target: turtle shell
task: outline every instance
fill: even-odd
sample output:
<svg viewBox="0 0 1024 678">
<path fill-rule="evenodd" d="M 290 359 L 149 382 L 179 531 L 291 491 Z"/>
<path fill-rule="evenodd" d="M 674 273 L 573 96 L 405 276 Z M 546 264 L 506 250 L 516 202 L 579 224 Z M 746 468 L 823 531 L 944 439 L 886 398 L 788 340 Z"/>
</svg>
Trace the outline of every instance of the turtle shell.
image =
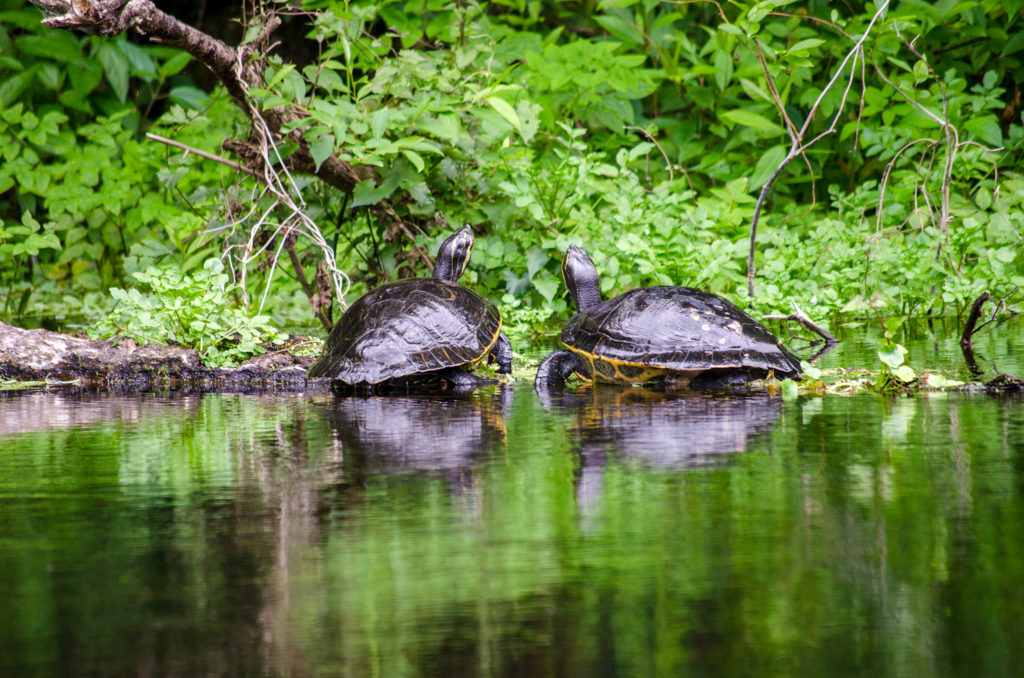
<svg viewBox="0 0 1024 678">
<path fill-rule="evenodd" d="M 799 360 L 766 328 L 727 300 L 708 292 L 684 287 L 656 286 L 636 289 L 600 304 L 572 318 L 562 332 L 561 341 L 571 350 L 582 356 L 591 366 L 593 378 L 604 381 L 637 382 L 649 380 L 667 372 L 697 373 L 709 370 L 749 370 L 774 371 L 777 376 L 794 376 L 800 372 Z"/>
<path fill-rule="evenodd" d="M 328 334 L 324 353 L 308 370 L 309 377 L 329 377 L 351 385 L 380 383 L 387 380 L 471 363 L 485 356 L 498 338 L 502 320 L 494 304 L 466 287 L 432 278 L 421 278 L 386 284 L 366 294 L 353 303 Z"/>
</svg>

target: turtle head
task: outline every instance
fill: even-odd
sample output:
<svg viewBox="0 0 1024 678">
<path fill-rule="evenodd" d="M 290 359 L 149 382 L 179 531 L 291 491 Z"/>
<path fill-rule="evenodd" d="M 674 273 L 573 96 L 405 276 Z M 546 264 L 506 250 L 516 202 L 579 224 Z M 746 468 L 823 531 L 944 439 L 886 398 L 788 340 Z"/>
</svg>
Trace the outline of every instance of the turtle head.
<svg viewBox="0 0 1024 678">
<path fill-rule="evenodd" d="M 562 263 L 562 272 L 564 281 L 579 312 L 586 312 L 601 302 L 598 272 L 594 262 L 584 249 L 572 244 L 567 251 Z"/>
<path fill-rule="evenodd" d="M 468 225 L 456 231 L 443 242 L 438 250 L 433 273 L 434 278 L 455 284 L 464 272 L 469 262 L 475 239 L 471 229 Z"/>
</svg>

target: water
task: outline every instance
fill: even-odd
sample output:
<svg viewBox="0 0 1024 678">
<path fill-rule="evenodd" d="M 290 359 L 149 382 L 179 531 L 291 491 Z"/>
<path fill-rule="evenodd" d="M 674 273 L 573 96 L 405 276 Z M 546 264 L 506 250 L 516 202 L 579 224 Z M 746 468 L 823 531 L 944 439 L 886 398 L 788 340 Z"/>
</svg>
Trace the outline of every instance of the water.
<svg viewBox="0 0 1024 678">
<path fill-rule="evenodd" d="M 1024 650 L 1024 399 L 941 394 L 892 399 L 869 395 L 801 398 L 666 396 L 639 389 L 581 389 L 565 397 L 538 398 L 528 382 L 457 398 L 336 399 L 329 396 L 110 396 L 33 393 L 0 394 L 0 676 L 296 676 L 1019 676 Z M 968 374 L 949 328 L 918 326 L 901 335 L 915 366 Z M 1016 320 L 977 340 L 980 368 L 1022 374 Z M 861 329 L 820 364 L 875 366 L 870 330 Z"/>
</svg>

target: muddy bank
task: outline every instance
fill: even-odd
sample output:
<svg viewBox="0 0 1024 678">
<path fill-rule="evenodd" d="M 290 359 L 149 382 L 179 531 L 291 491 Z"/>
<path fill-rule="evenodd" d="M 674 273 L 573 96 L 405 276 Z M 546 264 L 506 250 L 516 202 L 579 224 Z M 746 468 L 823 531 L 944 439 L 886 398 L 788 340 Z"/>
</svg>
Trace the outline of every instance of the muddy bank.
<svg viewBox="0 0 1024 678">
<path fill-rule="evenodd" d="M 92 340 L 41 329 L 26 330 L 0 322 L 0 379 L 26 381 L 74 382 L 73 386 L 112 391 L 142 391 L 162 389 L 195 391 L 246 392 L 258 391 L 283 392 L 326 391 L 329 387 L 329 379 L 306 379 L 306 370 L 313 357 L 296 356 L 287 351 L 263 354 L 232 368 L 208 368 L 202 365 L 198 353 L 193 349 L 152 344 L 140 346 L 128 338 L 118 338 L 116 344 L 110 340 Z"/>
</svg>

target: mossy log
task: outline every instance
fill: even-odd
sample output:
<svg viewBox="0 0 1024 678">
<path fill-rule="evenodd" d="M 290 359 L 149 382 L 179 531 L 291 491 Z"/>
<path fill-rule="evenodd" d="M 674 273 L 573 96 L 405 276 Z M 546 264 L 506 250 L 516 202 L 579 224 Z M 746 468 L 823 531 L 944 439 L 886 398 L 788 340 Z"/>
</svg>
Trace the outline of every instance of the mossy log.
<svg viewBox="0 0 1024 678">
<path fill-rule="evenodd" d="M 296 356 L 286 351 L 257 356 L 236 367 L 210 368 L 204 366 L 197 351 L 183 347 L 152 344 L 141 346 L 129 338 L 118 338 L 116 342 L 109 340 L 93 340 L 41 329 L 27 330 L 0 322 L 0 379 L 22 381 L 73 382 L 80 386 L 99 390 L 122 391 L 179 390 L 207 392 L 298 392 L 327 390 L 330 379 L 306 379 L 306 368 L 313 358 Z"/>
</svg>

